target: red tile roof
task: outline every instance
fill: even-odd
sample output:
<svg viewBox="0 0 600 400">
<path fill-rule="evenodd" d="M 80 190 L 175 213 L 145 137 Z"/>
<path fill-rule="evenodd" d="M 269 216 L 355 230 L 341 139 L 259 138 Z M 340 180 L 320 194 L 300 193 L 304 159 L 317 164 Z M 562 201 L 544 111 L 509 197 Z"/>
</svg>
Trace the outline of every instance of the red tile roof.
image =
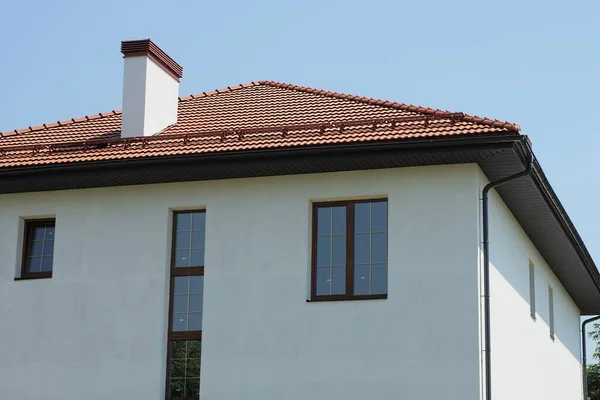
<svg viewBox="0 0 600 400">
<path fill-rule="evenodd" d="M 421 138 L 427 139 L 443 136 L 462 136 L 494 134 L 519 134 L 520 128 L 516 124 L 434 109 L 325 91 L 270 81 L 260 81 L 180 98 L 177 124 L 167 127 L 162 133 L 149 137 L 120 139 L 121 111 L 115 111 L 8 132 L 0 133 L 0 168 L 107 160 L 265 149 Z"/>
</svg>

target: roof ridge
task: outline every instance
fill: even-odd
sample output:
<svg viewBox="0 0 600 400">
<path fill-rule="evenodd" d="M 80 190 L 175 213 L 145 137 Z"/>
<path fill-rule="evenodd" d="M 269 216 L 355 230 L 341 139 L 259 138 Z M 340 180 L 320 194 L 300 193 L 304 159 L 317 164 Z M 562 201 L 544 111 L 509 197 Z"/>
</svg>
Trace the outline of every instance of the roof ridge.
<svg viewBox="0 0 600 400">
<path fill-rule="evenodd" d="M 179 97 L 179 101 L 182 102 L 194 99 L 207 97 L 219 94 L 236 91 L 237 90 L 250 87 L 260 86 L 262 81 L 256 82 L 253 81 L 245 84 L 244 83 L 234 86 L 229 86 L 225 88 L 218 89 L 214 89 L 213 91 L 198 93 L 200 94 L 193 94 L 183 97 Z"/>
<path fill-rule="evenodd" d="M 180 97 L 178 97 L 178 102 L 183 102 L 195 99 L 207 97 L 251 87 L 261 86 L 268 86 L 345 100 L 360 102 L 372 105 L 431 115 L 438 115 L 451 113 L 451 111 L 443 110 L 384 100 L 317 89 L 296 85 L 274 81 L 260 80 L 228 87 L 207 92 Z M 83 117 L 46 124 L 3 132 L 0 132 L 0 138 L 32 132 L 40 131 L 60 126 L 64 126 L 106 117 L 122 114 L 122 110 L 113 110 L 109 112 L 89 115 Z M 518 124 L 463 113 L 459 113 L 463 115 L 463 121 L 477 123 L 520 132 L 521 128 Z"/>
<path fill-rule="evenodd" d="M 451 111 L 443 110 L 384 100 L 329 91 L 274 81 L 262 80 L 257 82 L 262 85 L 308 93 L 345 100 L 355 101 L 373 105 L 432 115 L 452 113 Z M 519 133 L 521 129 L 518 124 L 505 121 L 461 113 L 464 121 L 482 124 L 515 131 Z"/>
<path fill-rule="evenodd" d="M 122 110 L 113 110 L 109 112 L 89 115 L 79 118 L 72 118 L 69 120 L 58 121 L 53 123 L 47 123 L 37 126 L 30 126 L 26 128 L 3 132 L 0 131 L 0 138 L 10 136 L 32 132 L 41 131 L 52 127 L 71 125 L 80 122 L 85 122 L 87 121 L 110 116 L 122 114 Z M 218 89 L 208 92 L 203 92 L 199 94 L 194 94 L 182 97 L 178 97 L 178 101 L 182 102 L 193 99 L 211 96 L 217 94 L 228 92 L 248 87 L 259 86 L 259 83 L 255 82 L 251 82 L 246 84 L 241 84 L 234 86 L 229 86 L 226 88 Z"/>
</svg>

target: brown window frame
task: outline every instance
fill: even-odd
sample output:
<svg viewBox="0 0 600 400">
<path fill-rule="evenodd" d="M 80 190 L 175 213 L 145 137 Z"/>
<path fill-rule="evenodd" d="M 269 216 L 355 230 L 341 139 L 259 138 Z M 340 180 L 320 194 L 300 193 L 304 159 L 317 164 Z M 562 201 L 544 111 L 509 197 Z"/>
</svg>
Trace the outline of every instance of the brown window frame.
<svg viewBox="0 0 600 400">
<path fill-rule="evenodd" d="M 309 302 L 328 301 L 363 300 L 387 299 L 388 294 L 362 295 L 354 295 L 354 268 L 353 264 L 354 258 L 354 236 L 355 232 L 354 225 L 354 205 L 360 203 L 381 202 L 383 201 L 388 202 L 388 198 L 367 198 L 369 199 L 318 202 L 312 202 L 312 231 L 311 268 L 311 297 Z M 317 243 L 318 237 L 317 233 L 318 225 L 317 227 L 318 209 L 321 207 L 335 207 L 338 206 L 346 206 L 346 294 L 340 295 L 317 295 L 316 291 L 317 287 Z M 388 260 L 388 275 L 389 273 L 389 258 Z M 388 237 L 388 246 L 389 244 L 389 235 Z"/>
<path fill-rule="evenodd" d="M 172 331 L 173 305 L 174 278 L 180 276 L 204 276 L 204 265 L 195 267 L 175 267 L 176 255 L 176 250 L 177 218 L 178 214 L 195 213 L 204 213 L 206 216 L 206 210 L 202 209 L 192 209 L 190 210 L 180 210 L 172 212 L 171 254 L 169 284 L 169 304 L 168 311 L 167 344 L 165 395 L 165 399 L 184 400 L 198 400 L 200 397 L 180 397 L 172 398 L 169 393 L 171 358 L 171 342 L 179 341 L 202 340 L 202 330 L 198 331 Z"/>
<path fill-rule="evenodd" d="M 33 227 L 42 226 L 48 227 L 49 226 L 56 228 L 56 218 L 45 218 L 41 219 L 26 219 L 24 222 L 24 230 L 22 246 L 22 256 L 20 277 L 15 280 L 38 279 L 51 278 L 54 271 L 38 272 L 32 272 L 27 270 L 27 260 L 30 255 L 31 250 L 29 245 L 32 241 Z M 54 266 L 54 257 L 52 261 L 53 263 L 52 270 Z"/>
</svg>

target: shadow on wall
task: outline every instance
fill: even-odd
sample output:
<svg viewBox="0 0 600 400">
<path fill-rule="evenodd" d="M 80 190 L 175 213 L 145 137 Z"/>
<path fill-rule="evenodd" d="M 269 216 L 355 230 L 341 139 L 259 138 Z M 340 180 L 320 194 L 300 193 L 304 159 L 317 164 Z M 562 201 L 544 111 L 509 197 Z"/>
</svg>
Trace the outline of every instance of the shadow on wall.
<svg viewBox="0 0 600 400">
<path fill-rule="evenodd" d="M 551 323 L 550 310 L 550 298 L 548 286 L 548 281 L 545 276 L 549 272 L 540 270 L 545 267 L 534 263 L 535 299 L 535 321 L 531 319 L 530 311 L 529 260 L 525 256 L 523 265 L 516 266 L 514 260 L 514 254 L 505 255 L 497 251 L 494 257 L 493 248 L 490 252 L 491 267 L 519 297 L 520 304 L 515 311 L 523 313 L 522 318 L 526 318 L 533 324 L 543 324 L 547 334 L 539 338 L 550 340 L 550 327 Z M 575 359 L 579 362 L 581 358 L 578 317 L 575 321 L 576 326 L 572 326 L 569 320 L 560 317 L 564 315 L 564 306 L 561 308 L 561 290 L 550 282 L 553 289 L 554 338 L 556 342 L 562 343 Z M 494 293 L 494 284 L 492 283 L 491 294 L 492 298 L 502 294 Z M 511 266 L 500 270 L 494 265 Z M 500 264 L 493 264 L 495 259 Z M 538 326 L 535 331 L 540 331 Z M 492 317 L 494 312 L 492 307 Z"/>
</svg>

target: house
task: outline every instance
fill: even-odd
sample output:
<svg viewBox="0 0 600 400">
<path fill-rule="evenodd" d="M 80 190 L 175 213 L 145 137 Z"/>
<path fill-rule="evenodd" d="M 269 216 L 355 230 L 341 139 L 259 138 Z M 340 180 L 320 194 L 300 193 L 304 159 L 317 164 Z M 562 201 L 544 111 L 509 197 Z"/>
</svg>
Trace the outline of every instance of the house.
<svg viewBox="0 0 600 400">
<path fill-rule="evenodd" d="M 197 399 L 210 400 L 399 399 L 422 400 L 579 399 L 582 395 L 579 316 L 600 313 L 600 276 L 589 254 L 552 189 L 518 124 L 268 81 L 249 83 L 178 99 L 182 67 L 149 40 L 124 41 L 124 109 L 0 134 L 0 399 L 128 399 Z"/>
</svg>

